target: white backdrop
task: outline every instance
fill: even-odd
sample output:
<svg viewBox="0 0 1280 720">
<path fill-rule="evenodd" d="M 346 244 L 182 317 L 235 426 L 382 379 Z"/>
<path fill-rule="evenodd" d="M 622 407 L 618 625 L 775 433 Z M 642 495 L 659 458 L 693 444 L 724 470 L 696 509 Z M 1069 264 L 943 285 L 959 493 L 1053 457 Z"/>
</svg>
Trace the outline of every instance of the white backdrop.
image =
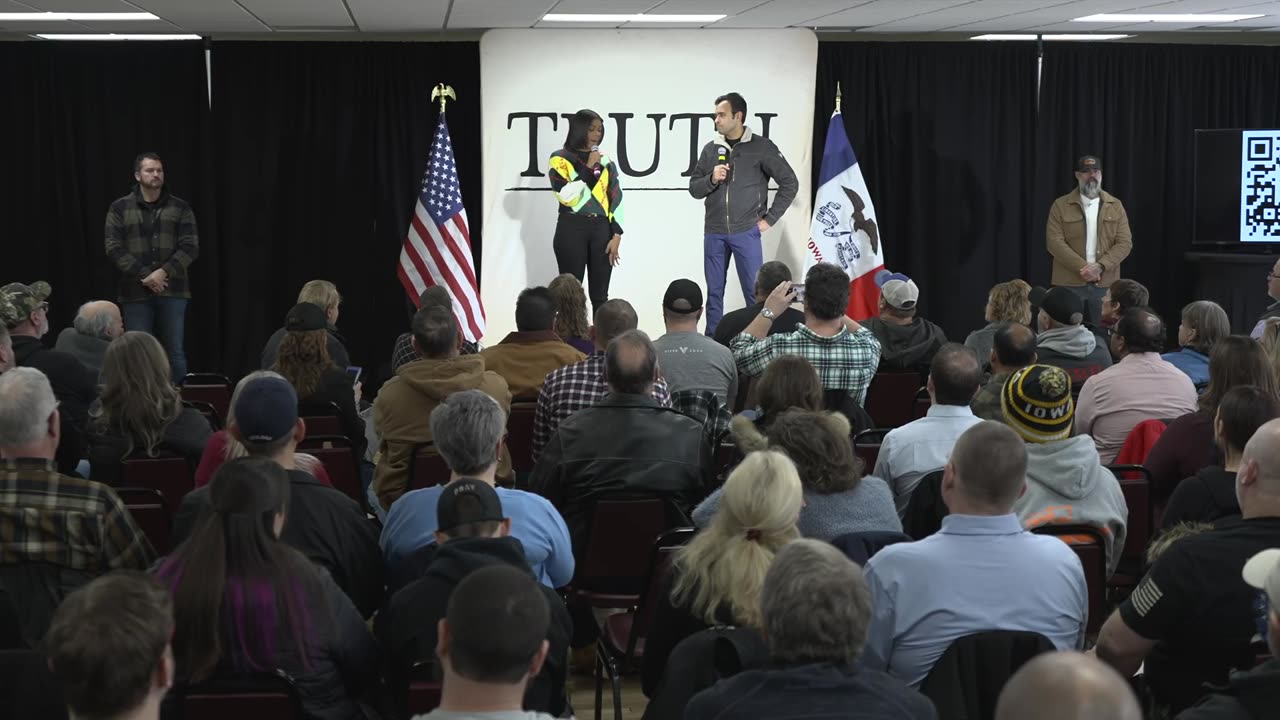
<svg viewBox="0 0 1280 720">
<path fill-rule="evenodd" d="M 810 224 L 811 165 L 817 39 L 809 30 L 489 30 L 481 39 L 481 81 L 484 205 L 481 293 L 488 321 L 485 345 L 496 344 L 513 328 L 516 295 L 527 286 L 547 284 L 558 272 L 552 246 L 558 206 L 546 178 L 548 156 L 563 144 L 568 126 L 563 116 L 588 107 L 606 119 L 602 151 L 617 163 L 622 155 L 620 123 L 625 123 L 625 154 L 632 172 L 621 166 L 625 214 L 620 266 L 613 271 L 609 296 L 630 300 L 640 316 L 640 327 L 654 337 L 662 334 L 661 298 L 669 281 L 686 276 L 705 288 L 702 254 L 703 202 L 689 196 L 687 172 L 704 144 L 716 136 L 710 116 L 717 96 L 736 90 L 748 101 L 747 125 L 756 133 L 764 131 L 762 114 L 769 115 L 767 136 L 776 143 L 799 177 L 799 193 L 780 223 L 763 237 L 764 258 L 786 261 L 798 275 L 803 269 Z M 730 266 L 725 294 L 725 311 L 744 305 L 735 270 Z M 525 176 L 533 166 L 538 175 Z"/>
</svg>

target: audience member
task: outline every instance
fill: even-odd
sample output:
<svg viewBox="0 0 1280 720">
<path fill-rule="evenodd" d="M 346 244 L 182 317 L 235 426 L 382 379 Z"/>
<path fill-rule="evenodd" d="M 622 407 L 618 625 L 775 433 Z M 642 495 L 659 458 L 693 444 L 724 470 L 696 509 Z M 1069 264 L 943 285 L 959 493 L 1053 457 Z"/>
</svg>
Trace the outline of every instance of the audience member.
<svg viewBox="0 0 1280 720">
<path fill-rule="evenodd" d="M 388 570 L 389 584 L 393 590 L 420 576 L 439 529 L 434 522 L 441 498 L 455 482 L 467 479 L 494 485 L 499 456 L 506 434 L 506 413 L 493 398 L 478 390 L 455 392 L 431 412 L 430 423 L 434 446 L 451 470 L 450 485 L 439 485 L 412 491 L 401 497 L 388 513 L 381 537 L 381 543 Z M 574 560 L 565 521 L 546 498 L 523 490 L 497 488 L 496 492 L 514 528 L 513 536 L 523 547 L 523 554 L 540 583 L 553 588 L 568 586 L 574 573 Z"/>
<path fill-rule="evenodd" d="M 233 437 L 244 446 L 249 457 L 273 461 L 285 469 L 290 495 L 289 521 L 283 528 L 282 541 L 325 568 L 365 616 L 371 615 L 383 598 L 383 570 L 376 526 L 368 520 L 360 505 L 336 489 L 324 485 L 296 466 L 296 446 L 305 437 L 305 427 L 297 413 L 297 396 L 291 384 L 277 377 L 264 377 L 247 382 L 233 409 L 235 422 L 228 428 Z M 212 484 L 186 494 L 174 519 L 173 533 L 175 544 L 190 536 L 213 503 Z"/>
<path fill-rule="evenodd" d="M 1274 375 L 1280 380 L 1280 318 L 1272 318 L 1265 321 L 1265 329 L 1261 337 L 1258 341 L 1264 350 L 1270 362 Z"/>
<path fill-rule="evenodd" d="M 1079 395 L 1075 432 L 1092 436 L 1104 463 L 1112 463 L 1131 430 L 1143 420 L 1173 418 L 1195 411 L 1197 402 L 1197 393 L 1189 377 L 1159 357 L 1164 335 L 1164 324 L 1150 309 L 1135 308 L 1126 312 L 1117 325 L 1111 340 L 1112 352 L 1121 359 L 1116 365 L 1087 380 Z"/>
<path fill-rule="evenodd" d="M 1071 288 L 1056 287 L 1046 291 L 1038 287 L 1031 292 L 1031 301 L 1040 308 L 1037 318 L 1039 332 L 1036 349 L 1039 363 L 1059 367 L 1069 374 L 1077 395 L 1087 379 L 1110 367 L 1113 363 L 1109 349 L 1098 342 L 1099 338 L 1084 325 L 1085 310 L 1083 300 Z"/>
<path fill-rule="evenodd" d="M 648 497 L 662 499 L 685 516 L 706 493 L 715 475 L 715 461 L 700 424 L 672 409 L 662 407 L 651 397 L 658 372 L 655 349 L 643 331 L 629 330 L 609 343 L 605 359 L 605 373 L 610 393 L 597 404 L 579 411 L 564 420 L 537 462 L 529 482 L 532 490 L 549 499 L 565 518 L 576 557 L 584 550 L 594 503 L 602 499 Z"/>
<path fill-rule="evenodd" d="M 100 397 L 90 409 L 89 444 L 88 451 L 92 477 L 99 482 L 115 486 L 122 485 L 122 462 L 129 457 L 157 457 L 162 451 L 179 454 L 193 466 L 198 462 L 212 433 L 208 420 L 197 410 L 184 407 L 178 389 L 172 385 L 170 363 L 160 342 L 150 334 L 132 331 L 126 333 L 108 346 L 101 374 Z"/>
<path fill-rule="evenodd" d="M 257 668 L 284 671 L 292 680 L 306 717 L 320 720 L 364 718 L 356 697 L 377 687 L 378 648 L 361 615 L 328 574 L 283 539 L 282 530 L 308 511 L 290 486 L 298 487 L 279 464 L 264 456 L 232 460 L 220 468 L 206 492 L 208 509 L 188 537 L 155 571 L 173 594 L 176 629 L 172 640 L 179 684 L 194 684 Z M 244 391 L 238 416 L 245 424 L 252 414 L 244 411 L 257 385 L 274 385 L 281 381 L 259 380 Z"/>
<path fill-rule="evenodd" d="M 204 448 L 195 475 L 194 487 L 198 488 L 206 486 L 212 479 L 215 472 L 224 462 L 240 457 L 246 457 L 248 453 L 244 445 L 225 429 L 213 432 Z M 261 370 L 250 373 L 242 378 L 233 389 L 225 422 L 227 428 L 235 424 L 234 410 L 243 389 L 247 384 L 257 379 L 269 377 L 283 380 L 282 376 L 272 371 Z M 294 462 L 297 469 L 310 475 L 326 486 L 333 485 L 323 465 L 315 456 L 303 453 L 295 453 Z"/>
<path fill-rule="evenodd" d="M 362 385 L 345 371 L 345 366 L 340 367 L 329 353 L 329 337 L 326 317 L 317 305 L 305 301 L 294 306 L 286 316 L 286 334 L 277 347 L 276 359 L 270 369 L 278 373 L 292 385 L 297 393 L 299 414 L 305 416 L 332 416 L 336 413 L 339 425 L 352 446 L 356 458 L 363 458 L 368 444 L 365 432 L 365 424 L 358 411 Z"/>
<path fill-rule="evenodd" d="M 1003 327 L 1013 324 L 1027 326 L 1031 323 L 1031 304 L 1029 298 L 1031 286 L 1020 278 L 1010 281 L 997 284 L 990 290 L 984 314 L 987 325 L 970 333 L 963 343 L 972 349 L 981 361 L 986 362 L 992 353 L 995 334 Z"/>
<path fill-rule="evenodd" d="M 876 281 L 880 288 L 879 315 L 863 322 L 864 327 L 873 333 L 880 342 L 881 354 L 879 369 L 884 372 L 918 372 L 923 375 L 929 370 L 934 355 L 948 340 L 939 326 L 917 315 L 919 290 L 914 281 L 902 274 L 883 271 L 877 274 Z"/>
<path fill-rule="evenodd" d="M 654 341 L 660 369 L 672 393 L 691 391 L 713 391 L 723 407 L 732 407 L 737 395 L 737 369 L 732 351 L 698 331 L 698 325 L 703 315 L 703 297 L 701 289 L 696 282 L 685 278 L 671 282 L 663 298 L 663 316 L 666 333 Z"/>
<path fill-rule="evenodd" d="M 552 280 L 548 287 L 556 306 L 555 331 L 566 343 L 585 355 L 589 355 L 595 352 L 595 346 L 590 335 L 590 322 L 588 318 L 586 294 L 577 278 L 570 273 L 563 273 Z"/>
<path fill-rule="evenodd" d="M 3 470 L 0 474 L 0 526 L 7 541 L 0 544 L 0 566 L 37 561 L 93 575 L 116 569 L 146 569 L 156 557 L 150 544 L 114 491 L 105 484 L 59 474 L 53 461 L 61 438 L 58 403 L 46 377 L 35 368 L 16 368 L 0 375 L 0 455 L 3 459 Z"/>
<path fill-rule="evenodd" d="M 983 420 L 1003 421 L 1001 400 L 1006 382 L 1014 372 L 1037 362 L 1036 336 L 1028 326 L 1016 323 L 1007 323 L 998 328 L 992 338 L 992 347 L 988 355 L 991 375 L 987 381 L 978 391 L 970 405 L 974 415 Z M 980 360 L 985 356 L 979 355 Z"/>
<path fill-rule="evenodd" d="M 540 712 L 522 713 L 527 687 L 541 672 L 550 655 L 550 644 L 546 639 L 551 621 L 549 606 L 540 586 L 521 569 L 497 566 L 476 570 L 459 583 L 450 597 L 445 618 L 438 625 L 438 644 L 434 652 L 443 672 L 442 698 L 438 709 L 413 720 L 553 720 L 553 716 Z"/>
<path fill-rule="evenodd" d="M 532 575 L 521 541 L 510 536 L 511 528 L 519 524 L 508 516 L 498 494 L 490 483 L 478 479 L 460 478 L 444 487 L 434 511 L 437 547 L 422 573 L 390 599 L 387 609 L 378 614 L 374 630 L 390 657 L 392 692 L 404 691 L 414 665 L 426 661 L 434 665 L 438 623 L 445 617 L 449 599 L 459 582 L 481 568 L 504 565 Z M 548 660 L 526 690 L 525 708 L 559 716 L 566 706 L 565 688 L 568 654 L 574 627 L 562 600 L 556 591 L 542 582 L 542 593 L 552 613 L 546 638 L 549 645 Z M 490 403 L 494 402 L 476 391 L 470 391 Z M 440 406 L 434 415 L 448 406 Z"/>
<path fill-rule="evenodd" d="M 1270 320 L 1280 317 L 1280 260 L 1277 261 L 1267 275 L 1267 296 L 1275 302 L 1268 306 L 1252 330 L 1251 337 L 1255 339 L 1261 338 Z"/>
<path fill-rule="evenodd" d="M 691 699 L 685 713 L 686 720 L 799 720 L 818 717 L 845 718 L 892 718 L 896 720 L 932 720 L 938 716 L 930 701 L 884 673 L 858 666 L 867 637 L 873 601 L 860 569 L 834 547 L 815 540 L 795 540 L 781 549 L 765 575 L 760 595 L 760 614 L 772 661 L 770 668 L 750 670 L 726 679 Z"/>
<path fill-rule="evenodd" d="M 559 368 L 585 360 L 586 355 L 566 343 L 555 333 L 556 312 L 555 301 L 549 290 L 543 287 L 534 287 L 523 290 L 517 298 L 515 313 L 517 331 L 508 334 L 499 344 L 490 347 L 481 352 L 487 369 L 500 375 L 505 379 L 513 396 L 519 397 L 536 395 L 541 388 L 547 374 Z"/>
<path fill-rule="evenodd" d="M 743 412 L 742 416 L 752 422 L 760 432 L 765 432 L 770 424 L 785 411 L 794 409 L 799 410 L 820 411 L 824 409 L 824 392 L 817 372 L 809 361 L 799 355 L 783 355 L 771 362 L 754 386 L 757 404 L 756 408 Z"/>
<path fill-rule="evenodd" d="M 57 399 L 61 426 L 57 460 L 58 471 L 64 475 L 74 475 L 81 460 L 86 457 L 88 416 L 88 409 L 97 397 L 97 372 L 85 366 L 69 353 L 45 348 L 41 338 L 49 331 L 48 302 L 51 290 L 47 283 L 40 281 L 28 286 L 16 282 L 0 287 L 0 317 L 10 333 L 15 366 L 35 368 L 45 375 Z"/>
<path fill-rule="evenodd" d="M 638 317 L 633 307 L 627 301 L 615 298 L 607 301 L 595 312 L 595 324 L 589 329 L 596 349 L 585 361 L 553 371 L 546 377 L 536 405 L 531 447 L 532 458 L 536 461 L 563 421 L 580 410 L 596 405 L 610 392 L 605 375 L 605 350 L 615 338 L 638 327 Z M 650 395 L 661 407 L 669 407 L 671 403 L 669 388 L 665 380 L 660 377 L 653 385 Z"/>
<path fill-rule="evenodd" d="M 958 438 L 968 429 L 982 421 L 973 414 L 970 406 L 982 377 L 981 366 L 970 348 L 956 343 L 946 343 L 934 354 L 926 386 L 932 403 L 926 416 L 891 431 L 882 440 L 873 475 L 884 480 L 893 491 L 899 516 L 903 515 L 912 493 L 923 477 L 944 467 Z"/>
<path fill-rule="evenodd" d="M 391 370 L 394 375 L 401 366 L 424 357 L 413 344 L 414 335 L 411 331 L 399 335 L 393 348 Z M 449 290 L 443 286 L 436 285 L 427 288 L 419 295 L 417 307 L 410 314 L 411 325 L 416 314 L 430 306 L 438 306 L 453 312 L 453 302 Z M 463 338 L 458 353 L 463 356 L 476 354 L 481 351 L 478 343 L 469 341 Z"/>
<path fill-rule="evenodd" d="M 1280 419 L 1263 425 L 1246 444 L 1236 480 L 1236 491 L 1243 517 L 1221 520 L 1209 531 L 1180 538 L 1167 547 L 1135 590 L 1108 619 L 1098 638 L 1097 655 L 1128 678 L 1141 667 L 1155 704 L 1175 714 L 1195 703 L 1205 694 L 1203 683 L 1225 684 L 1231 669 L 1254 663 L 1251 641 L 1258 631 L 1255 591 L 1240 580 L 1245 561 L 1265 549 L 1280 547 Z"/>
<path fill-rule="evenodd" d="M 1027 489 L 1014 505 L 1014 510 L 1026 529 L 1058 524 L 1085 525 L 1096 527 L 1104 538 L 1108 575 L 1115 571 L 1125 544 L 1128 507 L 1117 478 L 1102 463 L 1090 436 L 1071 434 L 1074 410 L 1069 377 L 1060 368 L 1044 365 L 1033 365 L 1013 373 L 1002 395 L 1003 421 L 1027 443 Z"/>
<path fill-rule="evenodd" d="M 0 374 L 15 367 L 15 362 L 12 339 L 7 328 L 2 321 L 0 324 Z"/>
<path fill-rule="evenodd" d="M 1135 280 L 1129 279 L 1119 279 L 1109 287 L 1101 302 L 1101 318 L 1104 327 L 1110 330 L 1114 329 L 1124 314 L 1132 308 L 1144 308 L 1150 306 L 1150 295 L 1147 288 Z"/>
<path fill-rule="evenodd" d="M 161 702 L 174 681 L 174 658 L 170 643 L 175 629 L 172 600 L 167 590 L 149 576 L 135 571 L 122 571 L 98 578 L 68 595 L 55 612 L 43 645 L 51 668 L 73 719 L 159 720 Z"/>
<path fill-rule="evenodd" d="M 1226 313 L 1218 304 L 1211 301 L 1195 301 L 1183 308 L 1177 338 L 1180 350 L 1166 353 L 1161 357 L 1188 375 L 1197 389 L 1202 391 L 1209 382 L 1209 356 L 1217 342 L 1230 335 L 1230 322 Z"/>
<path fill-rule="evenodd" d="M 1242 574 L 1246 584 L 1260 591 L 1265 603 L 1259 603 L 1258 623 L 1260 634 L 1264 636 L 1272 657 L 1249 671 L 1231 674 L 1226 691 L 1208 696 L 1196 706 L 1177 716 L 1179 720 L 1262 720 L 1271 716 L 1280 705 L 1280 605 L 1280 550 L 1272 548 L 1259 552 L 1245 564 Z"/>
<path fill-rule="evenodd" d="M 1228 336 L 1220 341 L 1210 354 L 1209 383 L 1204 393 L 1198 397 L 1196 411 L 1175 417 L 1152 447 L 1144 463 L 1151 474 L 1153 500 L 1158 504 L 1166 500 L 1180 481 L 1211 465 L 1222 463 L 1215 446 L 1214 422 L 1221 400 L 1235 387 L 1253 385 L 1272 397 L 1280 398 L 1280 386 L 1264 352 L 1257 342 L 1243 336 Z"/>
<path fill-rule="evenodd" d="M 943 473 L 942 496 L 950 511 L 938 533 L 917 542 L 893 544 L 879 551 L 866 565 L 866 579 L 871 590 L 873 611 L 863 665 L 887 672 L 917 688 L 953 641 L 968 635 L 993 629 L 1038 632 L 1060 649 L 1076 649 L 1082 645 L 1087 617 L 1087 587 L 1081 564 L 1075 553 L 1060 539 L 1026 532 L 1012 509 L 1026 487 L 1027 456 L 1024 441 L 1008 426 L 983 420 L 960 436 Z"/>
<path fill-rule="evenodd" d="M 1031 660 L 1013 675 L 1000 693 L 994 720 L 1143 720 L 1143 714 L 1132 689 L 1118 673 L 1092 656 L 1082 653 L 1069 651 L 1043 654 Z"/>
<path fill-rule="evenodd" d="M 430 422 L 425 422 L 433 409 L 453 393 L 465 390 L 481 390 L 499 402 L 505 414 L 510 412 L 512 396 L 506 381 L 498 374 L 488 370 L 483 355 L 460 356 L 461 336 L 457 322 L 451 310 L 437 305 L 424 305 L 415 316 L 413 323 L 414 347 L 423 358 L 404 364 L 380 391 L 374 405 L 374 425 L 381 439 L 379 459 L 371 489 L 371 503 L 386 511 L 409 489 L 409 471 L 413 456 L 419 446 L 432 441 Z M 513 477 L 510 456 L 504 445 L 500 458 L 497 476 L 505 481 Z"/>
<path fill-rule="evenodd" d="M 709 627 L 727 625 L 762 628 L 758 595 L 775 552 L 800 535 L 796 523 L 804 501 L 797 469 L 781 452 L 767 450 L 750 453 L 728 476 L 719 505 L 704 530 L 676 552 L 671 569 L 657 599 L 658 603 L 645 645 L 642 688 L 650 698 L 656 694 L 671 651 L 685 638 Z"/>
<path fill-rule="evenodd" d="M 853 453 L 848 420 L 841 414 L 800 410 L 790 410 L 779 414 L 763 433 L 745 417 L 739 416 L 732 423 L 731 434 L 740 451 L 745 454 L 770 448 L 784 452 L 794 463 L 801 479 L 805 502 L 797 525 L 802 536 L 828 541 L 849 533 L 902 532 L 901 522 L 895 510 L 892 493 L 885 481 L 875 476 L 863 476 L 863 461 Z M 694 509 L 692 516 L 696 526 L 705 527 L 710 523 L 720 504 L 723 487 L 716 490 Z"/>
<path fill-rule="evenodd" d="M 1182 522 L 1214 522 L 1221 518 L 1240 515 L 1241 511 L 1236 494 L 1236 477 L 1242 458 L 1243 449 L 1259 427 L 1280 416 L 1280 400 L 1273 394 L 1250 385 L 1234 387 L 1222 399 L 1218 406 L 1212 426 L 1216 444 L 1223 458 L 1222 466 L 1213 465 L 1202 468 L 1196 474 L 1181 481 L 1173 492 L 1165 509 L 1161 524 L 1166 530 Z"/>
<path fill-rule="evenodd" d="M 339 317 L 342 298 L 334 284 L 324 280 L 313 280 L 304 284 L 297 297 L 296 303 L 309 303 L 321 309 L 325 318 L 326 346 L 330 358 L 334 364 L 343 369 L 351 364 L 343 337 L 337 332 L 336 323 Z M 286 326 L 275 331 L 266 343 L 260 360 L 262 369 L 268 369 L 275 365 L 279 349 L 288 331 L 288 319 L 286 316 Z"/>
<path fill-rule="evenodd" d="M 788 306 L 797 299 L 797 291 L 788 280 L 773 289 L 760 313 L 730 344 L 741 376 L 759 376 L 777 358 L 787 355 L 798 355 L 808 360 L 817 371 L 825 391 L 840 390 L 846 392 L 860 405 L 865 404 L 866 391 L 877 370 L 880 358 L 880 343 L 871 332 L 845 316 L 850 291 L 848 277 L 842 269 L 828 263 L 818 263 L 808 269 L 802 302 L 806 321 L 790 333 L 770 334 L 770 330 Z"/>
<path fill-rule="evenodd" d="M 59 334 L 54 349 L 70 354 L 87 367 L 96 371 L 102 371 L 104 355 L 110 343 L 124 333 L 121 311 L 118 306 L 109 301 L 94 301 L 86 303 L 80 307 L 73 321 L 73 327 L 63 329 Z"/>
<path fill-rule="evenodd" d="M 742 333 L 751 322 L 760 314 L 769 295 L 780 283 L 793 281 L 790 268 L 784 263 L 777 261 L 769 261 L 762 264 L 756 274 L 755 287 L 755 303 L 746 307 L 726 313 L 721 319 L 714 332 L 714 339 L 723 346 L 730 347 L 733 338 Z M 805 316 L 801 311 L 788 306 L 770 326 L 769 335 L 795 332 L 799 326 L 805 322 Z"/>
</svg>

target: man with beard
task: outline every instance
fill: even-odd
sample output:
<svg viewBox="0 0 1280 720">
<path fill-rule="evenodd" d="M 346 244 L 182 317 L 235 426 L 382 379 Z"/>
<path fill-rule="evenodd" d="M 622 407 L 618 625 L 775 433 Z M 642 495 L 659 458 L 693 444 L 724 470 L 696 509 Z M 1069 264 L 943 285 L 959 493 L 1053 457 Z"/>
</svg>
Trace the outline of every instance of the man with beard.
<svg viewBox="0 0 1280 720">
<path fill-rule="evenodd" d="M 1102 190 L 1102 166 L 1099 157 L 1086 155 L 1078 160 L 1075 168 L 1076 188 L 1055 200 L 1049 214 L 1046 231 L 1047 249 L 1053 257 L 1052 285 L 1070 288 L 1085 301 L 1088 319 L 1097 324 L 1101 318 L 1101 300 L 1107 290 L 1120 276 L 1120 264 L 1132 251 L 1132 236 L 1124 207 L 1120 200 Z"/>
</svg>

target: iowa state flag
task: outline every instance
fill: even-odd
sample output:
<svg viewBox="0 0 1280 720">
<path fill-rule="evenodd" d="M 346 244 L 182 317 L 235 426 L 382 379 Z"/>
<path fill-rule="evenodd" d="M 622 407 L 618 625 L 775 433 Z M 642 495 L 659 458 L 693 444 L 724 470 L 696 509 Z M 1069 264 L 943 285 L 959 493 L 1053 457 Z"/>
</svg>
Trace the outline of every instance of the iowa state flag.
<svg viewBox="0 0 1280 720">
<path fill-rule="evenodd" d="M 819 262 L 827 262 L 843 268 L 850 278 L 851 289 L 848 311 L 849 318 L 860 321 L 878 315 L 879 289 L 874 280 L 876 272 L 883 267 L 883 254 L 872 201 L 844 127 L 841 114 L 838 110 L 832 115 L 826 136 L 806 262 L 806 269 Z"/>
</svg>

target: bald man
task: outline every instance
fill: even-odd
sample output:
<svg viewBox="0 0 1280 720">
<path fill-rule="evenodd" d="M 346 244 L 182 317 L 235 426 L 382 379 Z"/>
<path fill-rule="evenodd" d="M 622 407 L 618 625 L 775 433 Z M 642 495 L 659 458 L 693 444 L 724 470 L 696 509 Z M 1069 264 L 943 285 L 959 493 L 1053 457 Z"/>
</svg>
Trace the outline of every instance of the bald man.
<svg viewBox="0 0 1280 720">
<path fill-rule="evenodd" d="M 1236 492 L 1242 512 L 1240 518 L 1219 520 L 1212 530 L 1177 540 L 1161 555 L 1135 591 L 1108 619 L 1098 638 L 1097 656 L 1128 677 L 1143 665 L 1146 681 L 1156 702 L 1176 714 L 1204 697 L 1203 683 L 1224 686 L 1232 669 L 1253 663 L 1252 639 L 1261 629 L 1255 603 L 1259 594 L 1241 578 L 1246 561 L 1264 549 L 1280 547 L 1280 420 L 1274 420 L 1260 427 L 1246 446 L 1236 480 Z"/>
<path fill-rule="evenodd" d="M 998 328 L 992 338 L 992 348 L 987 359 L 991 369 L 991 376 L 974 397 L 970 405 L 975 416 L 985 420 L 1004 421 L 1000 397 L 1006 381 L 1016 371 L 1037 362 L 1037 339 L 1035 333 L 1027 326 L 1020 323 L 1006 323 Z"/>
<path fill-rule="evenodd" d="M 100 373 L 107 346 L 124 332 L 120 308 L 116 304 L 109 301 L 92 301 L 80 306 L 72 326 L 63 330 L 58 336 L 55 348 L 73 355 L 85 365 Z"/>
<path fill-rule="evenodd" d="M 1143 715 L 1133 691 L 1119 674 L 1097 659 L 1079 652 L 1054 652 L 1040 655 L 1023 666 L 1006 684 L 999 697 L 995 720 L 1143 720 Z"/>
</svg>

